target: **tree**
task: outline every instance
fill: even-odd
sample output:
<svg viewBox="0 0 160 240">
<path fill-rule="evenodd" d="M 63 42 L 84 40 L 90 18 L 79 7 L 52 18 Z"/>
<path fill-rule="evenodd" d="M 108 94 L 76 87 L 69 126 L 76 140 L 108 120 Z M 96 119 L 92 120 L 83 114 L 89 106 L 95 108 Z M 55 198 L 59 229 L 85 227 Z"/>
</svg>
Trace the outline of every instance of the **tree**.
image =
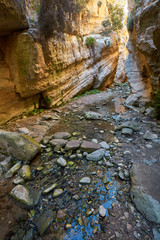
<svg viewBox="0 0 160 240">
<path fill-rule="evenodd" d="M 116 5 L 109 4 L 109 15 L 107 19 L 102 22 L 102 24 L 105 28 L 106 30 L 103 32 L 108 34 L 111 33 L 113 31 L 115 31 L 122 30 L 123 26 L 123 14 L 124 16 L 123 8 L 116 4 Z"/>
</svg>

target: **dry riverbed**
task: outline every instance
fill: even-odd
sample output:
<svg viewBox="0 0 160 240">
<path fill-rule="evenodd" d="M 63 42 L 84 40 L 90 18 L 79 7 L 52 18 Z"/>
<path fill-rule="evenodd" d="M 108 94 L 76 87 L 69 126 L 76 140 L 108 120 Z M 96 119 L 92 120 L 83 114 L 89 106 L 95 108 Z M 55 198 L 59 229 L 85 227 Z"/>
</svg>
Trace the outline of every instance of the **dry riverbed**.
<svg viewBox="0 0 160 240">
<path fill-rule="evenodd" d="M 26 117 L 10 122 L 1 127 L 5 130 L 22 133 L 34 137 L 41 145 L 41 152 L 31 163 L 22 163 L 21 169 L 11 178 L 5 178 L 6 172 L 2 173 L 0 184 L 0 227 L 1 239 L 9 240 L 44 239 L 44 240 L 59 239 L 77 240 L 84 239 L 138 239 L 142 240 L 159 239 L 159 220 L 156 214 L 147 201 L 141 206 L 138 201 L 139 197 L 136 183 L 132 181 L 134 185 L 131 192 L 130 172 L 135 179 L 145 179 L 147 186 L 142 183 L 141 187 L 145 187 L 148 195 L 160 203 L 159 175 L 158 170 L 160 166 L 160 126 L 151 115 L 142 114 L 146 109 L 135 108 L 136 112 L 122 104 L 131 92 L 127 83 L 115 86 L 107 91 L 84 97 L 69 103 L 57 109 L 45 111 L 40 116 Z M 136 173 L 131 169 L 138 164 L 139 169 Z M 134 198 L 139 212 L 133 202 Z M 22 202 L 22 192 L 25 197 Z M 0 160 L 5 160 L 2 155 Z M 156 209 L 158 214 L 159 204 Z M 154 216 L 151 220 L 150 214 Z M 145 174 L 140 168 L 144 169 Z"/>
</svg>

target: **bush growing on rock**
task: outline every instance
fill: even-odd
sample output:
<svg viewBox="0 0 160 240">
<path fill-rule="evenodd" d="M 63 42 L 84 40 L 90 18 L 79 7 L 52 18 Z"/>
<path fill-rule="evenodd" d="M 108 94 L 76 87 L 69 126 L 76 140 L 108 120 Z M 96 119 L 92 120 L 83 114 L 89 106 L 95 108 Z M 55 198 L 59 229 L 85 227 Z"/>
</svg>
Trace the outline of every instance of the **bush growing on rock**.
<svg viewBox="0 0 160 240">
<path fill-rule="evenodd" d="M 131 32 L 133 31 L 134 22 L 133 21 L 133 16 L 134 15 L 130 14 L 127 19 L 127 29 L 130 33 Z"/>
<path fill-rule="evenodd" d="M 113 6 L 112 4 L 109 4 L 109 15 L 107 19 L 102 22 L 102 24 L 105 28 L 104 33 L 107 34 L 111 33 L 113 31 L 122 30 L 123 26 L 122 22 L 124 13 L 123 10 L 123 8 L 119 7 L 117 4 Z"/>
<path fill-rule="evenodd" d="M 96 43 L 96 39 L 92 37 L 87 37 L 85 43 L 88 48 L 91 47 L 91 48 L 95 47 Z"/>
</svg>

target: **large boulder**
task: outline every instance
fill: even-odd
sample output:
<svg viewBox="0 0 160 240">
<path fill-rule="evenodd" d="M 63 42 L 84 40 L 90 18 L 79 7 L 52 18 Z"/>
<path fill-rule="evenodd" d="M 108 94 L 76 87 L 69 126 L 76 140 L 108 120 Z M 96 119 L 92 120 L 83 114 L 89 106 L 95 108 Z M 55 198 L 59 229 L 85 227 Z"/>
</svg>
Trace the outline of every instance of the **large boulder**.
<svg viewBox="0 0 160 240">
<path fill-rule="evenodd" d="M 150 166 L 143 164 L 133 164 L 130 174 L 131 178 L 131 188 L 130 192 L 132 200 L 135 204 L 137 209 L 150 221 L 155 223 L 160 224 L 160 193 L 159 189 L 160 175 L 160 166 L 158 162 Z"/>
<path fill-rule="evenodd" d="M 21 134 L 20 134 L 13 132 L 9 132 L 1 130 L 0 131 L 0 153 L 1 153 L 5 155 L 10 155 L 22 161 L 30 161 L 40 152 L 41 148 L 39 144 L 32 138 L 28 136 Z"/>
</svg>

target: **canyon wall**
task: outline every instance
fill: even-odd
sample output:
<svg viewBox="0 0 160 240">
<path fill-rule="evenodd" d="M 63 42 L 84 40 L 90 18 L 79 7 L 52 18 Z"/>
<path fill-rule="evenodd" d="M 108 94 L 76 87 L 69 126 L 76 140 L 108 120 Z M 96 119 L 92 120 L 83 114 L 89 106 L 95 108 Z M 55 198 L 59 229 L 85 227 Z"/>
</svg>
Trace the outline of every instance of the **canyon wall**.
<svg viewBox="0 0 160 240">
<path fill-rule="evenodd" d="M 160 0 L 143 0 L 135 1 L 129 0 L 129 9 L 128 26 L 130 34 L 130 38 L 127 45 L 128 49 L 128 56 L 126 62 L 126 74 L 132 88 L 133 95 L 128 99 L 128 103 L 132 103 L 139 99 L 143 103 L 148 101 L 148 97 L 151 98 L 155 91 L 160 88 L 160 43 L 159 39 L 160 27 Z"/>
<path fill-rule="evenodd" d="M 49 1 L 14 0 L 10 1 L 0 0 L 0 35 L 0 123 L 4 122 L 20 114 L 31 110 L 40 105 L 42 107 L 49 107 L 63 103 L 76 95 L 92 88 L 102 88 L 111 83 L 114 79 L 118 58 L 118 36 L 115 34 L 109 37 L 101 36 L 102 28 L 101 22 L 107 17 L 108 9 L 105 0 L 101 0 L 101 4 L 98 5 L 98 1 L 94 0 L 90 0 L 83 10 L 76 12 L 76 15 L 66 8 L 61 0 L 51 1 L 54 6 L 48 5 Z M 94 47 L 87 47 L 85 43 L 87 37 L 92 37 L 97 40 Z"/>
</svg>

